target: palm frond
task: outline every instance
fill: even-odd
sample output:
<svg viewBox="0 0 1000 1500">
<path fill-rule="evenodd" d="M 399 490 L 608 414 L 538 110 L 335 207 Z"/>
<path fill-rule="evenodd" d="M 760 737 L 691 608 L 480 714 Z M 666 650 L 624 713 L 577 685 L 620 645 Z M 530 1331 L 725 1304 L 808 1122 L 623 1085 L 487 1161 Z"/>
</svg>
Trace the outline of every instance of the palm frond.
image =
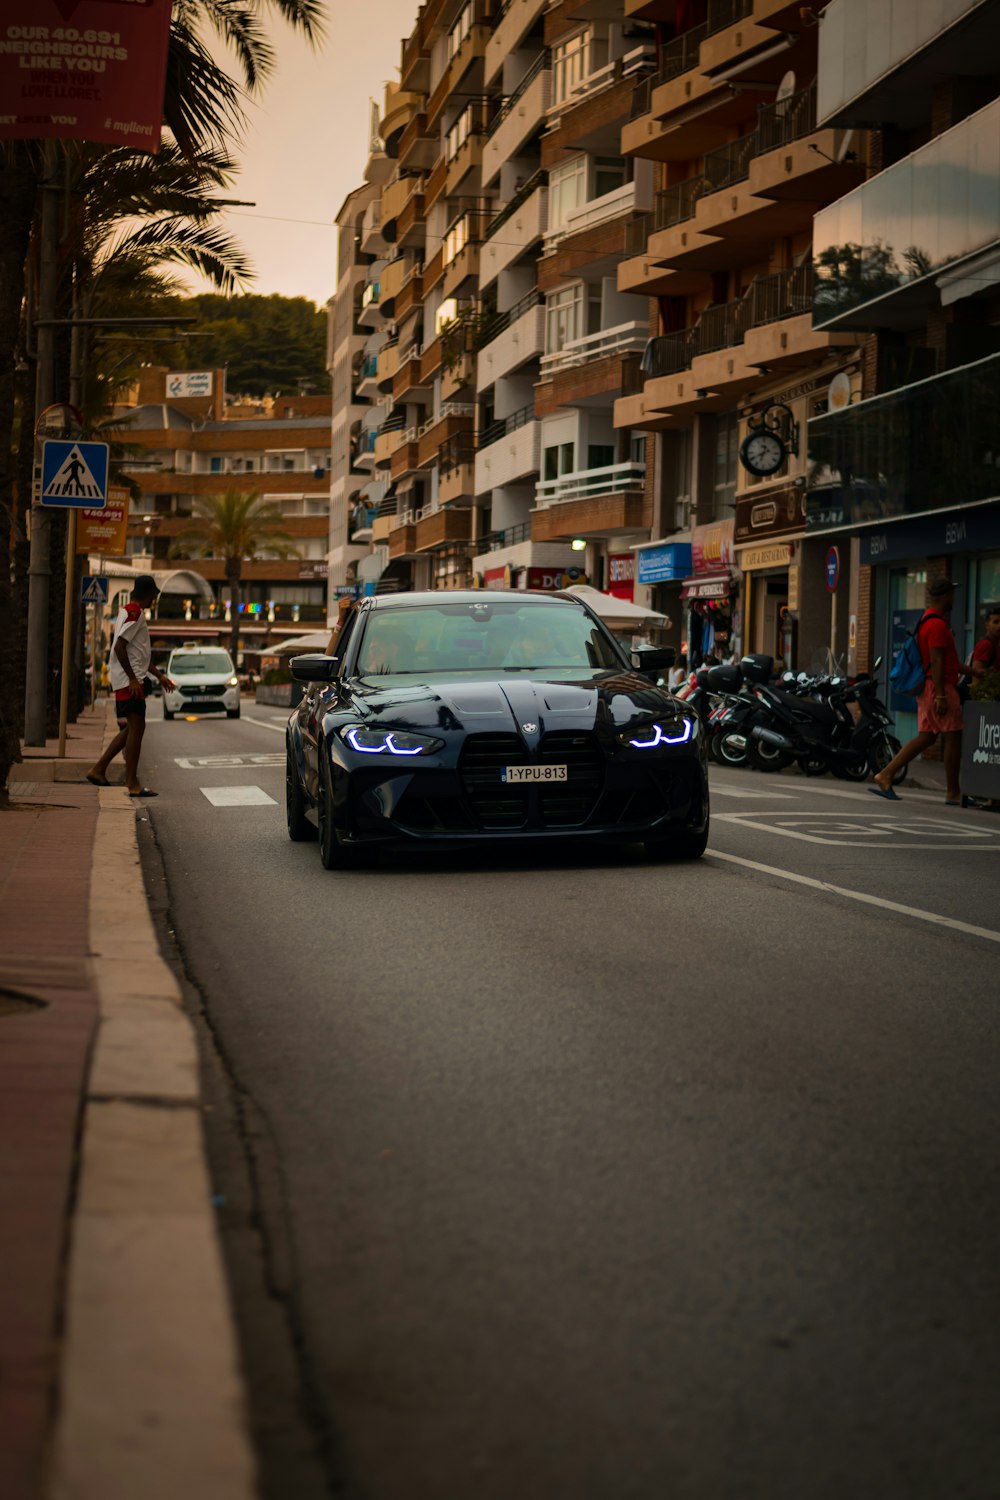
<svg viewBox="0 0 1000 1500">
<path fill-rule="evenodd" d="M 115 249 L 154 249 L 159 260 L 184 264 L 204 275 L 223 292 L 233 293 L 255 278 L 252 265 L 237 241 L 221 228 L 201 222 L 169 216 L 148 221 L 119 239 Z"/>
<path fill-rule="evenodd" d="M 257 7 L 242 0 L 200 0 L 200 7 L 220 38 L 228 44 L 235 54 L 241 68 L 246 89 L 251 93 L 272 74 L 275 63 L 275 53 L 267 38 Z"/>
<path fill-rule="evenodd" d="M 233 139 L 241 140 L 246 123 L 243 91 L 215 61 L 187 16 L 187 8 L 176 8 L 171 23 L 164 104 L 164 120 L 182 152 L 191 156 L 208 147 L 223 147 Z"/>
</svg>

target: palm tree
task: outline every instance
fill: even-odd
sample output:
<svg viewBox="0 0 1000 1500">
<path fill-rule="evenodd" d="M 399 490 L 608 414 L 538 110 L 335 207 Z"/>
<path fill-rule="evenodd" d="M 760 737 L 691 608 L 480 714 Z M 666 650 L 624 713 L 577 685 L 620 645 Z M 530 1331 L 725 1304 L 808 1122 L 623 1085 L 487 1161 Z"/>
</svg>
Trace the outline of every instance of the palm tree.
<svg viewBox="0 0 1000 1500">
<path fill-rule="evenodd" d="M 187 527 L 176 538 L 170 554 L 175 557 L 204 557 L 221 558 L 230 592 L 231 610 L 230 654 L 235 665 L 238 659 L 240 607 L 242 591 L 242 563 L 266 554 L 279 559 L 296 558 L 300 553 L 283 525 L 281 513 L 275 503 L 264 500 L 259 492 L 246 492 L 230 489 L 218 496 L 204 496 L 197 501 L 198 510 Z"/>
</svg>

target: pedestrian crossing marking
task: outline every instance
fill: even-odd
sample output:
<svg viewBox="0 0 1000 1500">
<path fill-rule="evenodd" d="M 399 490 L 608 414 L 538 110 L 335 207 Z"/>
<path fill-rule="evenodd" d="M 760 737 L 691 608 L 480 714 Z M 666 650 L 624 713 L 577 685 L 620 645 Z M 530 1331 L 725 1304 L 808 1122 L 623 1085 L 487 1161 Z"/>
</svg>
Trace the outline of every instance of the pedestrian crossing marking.
<svg viewBox="0 0 1000 1500">
<path fill-rule="evenodd" d="M 43 500 L 62 500 L 104 502 L 106 479 L 99 482 L 78 443 L 74 443 L 54 474 L 44 486 L 42 494 Z M 89 448 L 103 448 L 106 455 L 106 445 L 88 444 Z"/>
<path fill-rule="evenodd" d="M 260 752 L 258 753 L 209 755 L 203 756 L 175 757 L 174 762 L 180 769 L 237 769 L 245 767 L 261 767 L 284 766 L 286 756 L 281 752 Z"/>
<path fill-rule="evenodd" d="M 247 786 L 241 785 L 224 787 L 204 787 L 200 789 L 212 805 L 218 807 L 255 806 L 277 805 L 275 799 L 271 797 L 258 786 Z"/>
</svg>

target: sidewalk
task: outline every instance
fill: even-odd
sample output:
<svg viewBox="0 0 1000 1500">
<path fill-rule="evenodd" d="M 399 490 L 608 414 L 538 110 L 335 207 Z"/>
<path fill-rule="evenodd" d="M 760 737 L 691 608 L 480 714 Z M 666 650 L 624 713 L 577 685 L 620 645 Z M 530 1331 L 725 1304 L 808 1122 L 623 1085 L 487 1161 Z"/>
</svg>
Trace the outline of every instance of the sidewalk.
<svg viewBox="0 0 1000 1500">
<path fill-rule="evenodd" d="M 102 790 L 85 783 L 85 774 L 116 727 L 106 699 L 71 728 L 62 762 L 53 743 L 30 751 L 11 777 L 12 810 L 0 813 L 0 1495 L 5 1500 L 197 1500 L 251 1500 L 256 1485 L 235 1339 L 202 1144 L 196 1044 L 174 977 L 159 954 L 139 867 L 135 808 L 118 785 Z M 123 775 L 120 761 L 110 769 L 113 783 Z"/>
<path fill-rule="evenodd" d="M 90 1049 L 98 1019 L 98 1002 L 89 967 L 89 901 L 92 854 L 98 814 L 98 791 L 87 784 L 55 784 L 46 761 L 58 748 L 52 745 L 31 755 L 35 763 L 14 768 L 12 786 L 17 809 L 0 814 L 0 1493 L 8 1500 L 34 1500 L 40 1492 L 41 1467 L 56 1378 L 59 1299 L 81 1103 Z M 80 777 L 99 752 L 105 717 L 104 704 L 73 729 L 74 774 Z"/>
</svg>

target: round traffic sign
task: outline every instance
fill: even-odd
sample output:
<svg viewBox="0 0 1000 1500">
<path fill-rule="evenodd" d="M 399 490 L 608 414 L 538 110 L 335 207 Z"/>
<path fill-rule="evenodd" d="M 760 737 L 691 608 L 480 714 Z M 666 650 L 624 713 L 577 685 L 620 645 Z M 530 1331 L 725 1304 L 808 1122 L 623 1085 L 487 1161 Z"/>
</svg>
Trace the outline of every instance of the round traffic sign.
<svg viewBox="0 0 1000 1500">
<path fill-rule="evenodd" d="M 826 558 L 826 586 L 831 593 L 835 592 L 839 583 L 840 565 L 839 551 L 837 547 L 831 546 L 828 550 Z"/>
</svg>

